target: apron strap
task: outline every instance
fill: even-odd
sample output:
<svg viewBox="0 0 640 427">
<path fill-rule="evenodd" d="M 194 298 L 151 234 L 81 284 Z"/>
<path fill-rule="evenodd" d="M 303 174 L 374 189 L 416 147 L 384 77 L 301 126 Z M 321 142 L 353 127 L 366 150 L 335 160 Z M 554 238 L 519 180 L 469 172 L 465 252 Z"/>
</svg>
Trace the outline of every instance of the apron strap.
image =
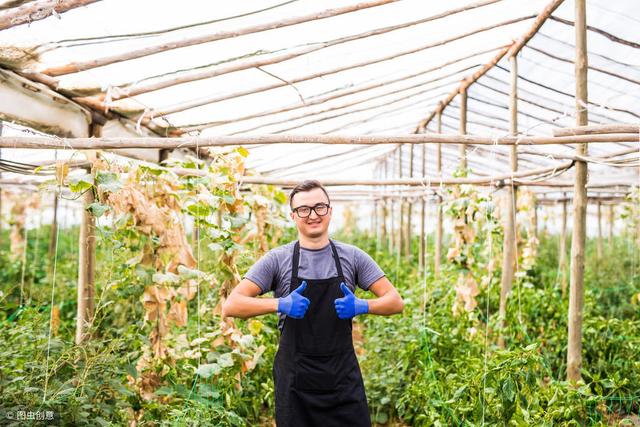
<svg viewBox="0 0 640 427">
<path fill-rule="evenodd" d="M 330 240 L 330 243 L 333 254 L 334 259 L 337 271 L 338 276 L 344 283 L 344 276 L 343 272 L 339 258 L 336 247 L 332 240 Z"/>
</svg>

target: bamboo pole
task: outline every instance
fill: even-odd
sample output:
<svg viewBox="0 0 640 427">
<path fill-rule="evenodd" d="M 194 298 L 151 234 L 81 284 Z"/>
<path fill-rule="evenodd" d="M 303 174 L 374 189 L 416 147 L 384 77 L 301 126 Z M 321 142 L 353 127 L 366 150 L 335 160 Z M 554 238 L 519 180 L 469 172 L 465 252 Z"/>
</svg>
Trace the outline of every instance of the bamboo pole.
<svg viewBox="0 0 640 427">
<path fill-rule="evenodd" d="M 573 128 L 569 128 L 553 129 L 553 136 L 567 136 L 574 135 L 597 134 L 626 133 L 640 133 L 640 125 L 630 124 L 608 124 L 606 125 L 601 125 L 595 126 L 593 125 L 581 126 Z"/>
<path fill-rule="evenodd" d="M 566 242 L 567 220 L 567 205 L 566 192 L 565 197 L 562 201 L 562 210 L 561 223 L 560 236 L 559 259 L 559 266 L 561 278 L 561 288 L 563 298 L 566 294 L 567 278 L 566 251 Z"/>
<path fill-rule="evenodd" d="M 53 15 L 56 16 L 73 9 L 91 4 L 100 0 L 44 0 L 42 1 L 29 2 L 19 7 L 8 10 L 0 13 L 0 31 L 25 24 L 29 24 L 35 21 L 44 19 Z"/>
<path fill-rule="evenodd" d="M 95 219 L 87 208 L 91 204 L 95 202 L 94 198 L 93 191 L 86 191 L 83 197 L 84 207 L 82 214 L 80 228 L 79 241 L 78 279 L 77 302 L 77 311 L 75 343 L 79 345 L 89 339 L 89 329 L 92 323 L 94 314 L 95 258 Z"/>
<path fill-rule="evenodd" d="M 102 149 L 147 148 L 168 149 L 266 144 L 325 144 L 342 145 L 357 144 L 368 145 L 391 144 L 420 144 L 424 143 L 474 145 L 540 145 L 625 142 L 630 143 L 638 143 L 638 134 L 621 134 L 581 135 L 558 137 L 509 136 L 495 138 L 470 135 L 456 135 L 429 133 L 427 134 L 410 134 L 393 136 L 385 135 L 368 135 L 364 136 L 331 134 L 327 135 L 284 134 L 276 135 L 215 136 L 171 138 L 144 137 L 138 138 L 118 137 L 104 138 L 54 138 L 34 136 L 8 137 L 0 137 L 0 148 L 57 149 L 95 150 Z"/>
<path fill-rule="evenodd" d="M 423 273 L 426 268 L 426 201 L 424 196 L 420 198 L 421 202 L 420 207 L 420 233 L 419 256 L 419 271 Z M 427 152 L 426 148 L 426 144 L 422 144 L 421 167 L 422 177 L 426 177 L 426 156 Z"/>
<path fill-rule="evenodd" d="M 577 161 L 576 166 L 573 209 L 574 209 L 574 221 L 571 251 L 571 263 L 568 324 L 567 380 L 572 383 L 578 382 L 581 378 L 582 356 L 582 322 L 584 299 L 584 246 L 586 238 L 586 206 L 587 162 Z M 588 112 L 587 108 L 588 92 L 587 88 L 588 82 L 587 77 L 588 57 L 586 31 L 586 7 L 585 0 L 575 0 L 575 16 L 576 52 L 575 66 L 576 82 L 576 126 L 588 125 Z M 576 149 L 577 155 L 587 155 L 587 144 L 579 144 Z"/>
<path fill-rule="evenodd" d="M 598 260 L 602 260 L 603 256 L 603 241 L 602 218 L 602 203 L 598 201 L 597 205 L 597 232 L 596 251 L 596 255 Z"/>
<path fill-rule="evenodd" d="M 404 216 L 405 204 L 406 202 L 404 198 L 401 198 L 399 204 L 399 227 L 397 235 L 396 250 L 401 255 L 403 248 L 403 237 L 405 220 Z M 402 157 L 403 145 L 398 146 L 397 171 L 398 180 L 403 178 L 402 161 Z"/>
<path fill-rule="evenodd" d="M 233 30 L 219 31 L 215 33 L 192 37 L 174 41 L 161 43 L 131 51 L 102 57 L 82 62 L 76 62 L 46 69 L 43 73 L 52 76 L 59 76 L 74 73 L 108 65 L 119 62 L 135 59 L 175 49 L 187 47 L 261 32 L 328 18 L 369 8 L 384 5 L 398 0 L 378 0 L 367 2 L 359 3 L 340 8 L 330 9 L 301 16 L 278 20 Z"/>
<path fill-rule="evenodd" d="M 501 328 L 503 331 L 506 326 L 507 300 L 513 287 L 513 282 L 515 271 L 515 265 L 517 256 L 516 233 L 516 195 L 515 188 L 511 185 L 506 187 L 507 210 L 504 223 L 503 253 L 501 287 L 499 309 L 499 317 L 501 321 Z M 509 107 L 510 115 L 510 133 L 514 136 L 518 134 L 517 109 L 517 79 L 518 75 L 517 64 L 517 56 L 514 55 L 509 58 L 511 70 Z M 510 146 L 510 159 L 511 169 L 515 174 L 518 169 L 517 146 Z M 501 348 L 505 348 L 505 343 L 504 332 L 502 332 L 498 343 Z"/>
<path fill-rule="evenodd" d="M 411 249 L 412 227 L 412 217 L 413 205 L 411 200 L 407 199 L 406 206 L 406 226 L 405 237 L 404 254 L 408 259 L 411 255 Z M 414 177 L 414 146 L 412 143 L 409 147 L 409 177 L 412 178 Z"/>
<path fill-rule="evenodd" d="M 382 228 L 381 232 L 382 238 L 382 244 L 387 245 L 388 234 L 387 229 L 388 207 L 388 201 L 385 199 L 383 199 L 382 209 Z M 388 160 L 386 155 L 382 161 L 383 170 L 382 172 L 384 180 L 388 180 L 388 166 L 387 168 Z M 382 186 L 384 192 L 388 191 L 385 186 Z"/>
<path fill-rule="evenodd" d="M 614 226 L 614 205 L 612 204 L 608 206 L 608 213 L 607 217 L 608 227 L 608 241 L 609 251 L 613 253 L 614 242 L 613 238 Z"/>
<path fill-rule="evenodd" d="M 389 251 L 391 253 L 393 252 L 395 247 L 396 241 L 395 216 L 395 202 L 392 198 L 390 209 L 391 214 L 390 228 Z M 391 170 L 389 171 L 389 175 L 393 175 L 393 169 L 398 153 L 396 148 L 393 153 L 391 160 Z"/>
<path fill-rule="evenodd" d="M 442 196 L 440 193 L 438 196 L 436 224 L 436 233 L 434 253 L 434 271 L 435 277 L 439 277 L 441 267 L 442 255 L 443 231 L 443 207 L 442 205 L 443 201 Z M 439 179 L 443 179 L 442 172 L 442 144 L 436 144 L 436 173 Z M 442 132 L 442 114 L 444 107 L 443 103 L 436 113 L 437 125 L 436 133 L 441 134 Z"/>
</svg>

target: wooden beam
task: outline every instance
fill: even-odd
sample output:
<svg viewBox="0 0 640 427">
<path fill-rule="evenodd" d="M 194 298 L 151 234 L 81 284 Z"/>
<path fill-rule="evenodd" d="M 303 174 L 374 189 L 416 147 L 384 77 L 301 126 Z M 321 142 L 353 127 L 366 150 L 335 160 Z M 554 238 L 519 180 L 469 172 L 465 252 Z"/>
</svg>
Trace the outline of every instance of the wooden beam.
<svg viewBox="0 0 640 427">
<path fill-rule="evenodd" d="M 452 135 L 429 133 L 392 136 L 386 135 L 368 135 L 364 136 L 331 134 L 327 135 L 284 134 L 274 135 L 218 136 L 198 137 L 164 138 L 149 137 L 143 138 L 114 137 L 110 138 L 63 138 L 31 137 L 0 137 L 0 148 L 28 148 L 33 149 L 72 148 L 77 150 L 139 148 L 171 149 L 222 146 L 232 146 L 266 144 L 333 144 L 337 145 L 356 144 L 370 145 L 383 144 L 421 144 L 425 143 L 438 144 L 495 145 L 545 145 L 579 143 L 608 143 L 617 142 L 638 143 L 638 134 L 630 134 L 579 135 L 559 137 L 508 136 L 495 138 L 469 135 Z"/>
<path fill-rule="evenodd" d="M 39 1 L 29 2 L 21 6 L 0 13 L 0 31 L 25 24 L 29 24 L 35 21 L 41 20 L 51 16 L 60 14 L 76 8 L 85 6 L 100 0 L 43 0 Z"/>
<path fill-rule="evenodd" d="M 46 69 L 44 73 L 51 76 L 59 76 L 91 69 L 119 62 L 140 58 L 170 50 L 242 36 L 285 27 L 332 17 L 369 8 L 384 5 L 398 0 L 378 0 L 376 1 L 364 2 L 351 5 L 340 8 L 330 9 L 301 16 L 286 18 L 233 30 L 221 31 L 214 33 L 180 39 L 175 41 L 160 43 L 124 53 L 110 55 L 82 62 L 75 62 Z"/>
<path fill-rule="evenodd" d="M 567 380 L 574 385 L 581 380 L 582 356 L 582 323 L 584 299 L 584 265 L 586 230 L 586 214 L 587 198 L 586 189 L 588 176 L 587 163 L 582 161 L 577 161 L 576 165 L 573 208 L 574 212 L 574 220 L 571 251 L 570 284 L 569 299 L 568 329 Z M 576 107 L 576 126 L 582 126 L 588 125 L 588 96 L 587 85 L 588 56 L 586 30 L 586 0 L 575 0 L 575 23 L 576 45 L 575 73 L 576 87 L 575 95 Z M 576 155 L 587 155 L 587 145 L 583 143 L 576 148 Z"/>
<path fill-rule="evenodd" d="M 608 125 L 588 126 L 581 126 L 573 128 L 569 128 L 553 129 L 553 135 L 556 136 L 585 135 L 620 133 L 626 133 L 630 134 L 633 133 L 640 134 L 640 125 L 632 124 L 606 124 Z"/>
</svg>

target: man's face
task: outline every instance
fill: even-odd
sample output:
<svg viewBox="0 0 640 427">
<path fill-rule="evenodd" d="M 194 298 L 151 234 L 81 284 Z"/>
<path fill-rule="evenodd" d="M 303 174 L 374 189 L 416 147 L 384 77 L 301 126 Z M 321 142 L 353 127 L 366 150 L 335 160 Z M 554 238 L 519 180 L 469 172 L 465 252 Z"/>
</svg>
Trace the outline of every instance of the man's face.
<svg viewBox="0 0 640 427">
<path fill-rule="evenodd" d="M 313 209 L 307 218 L 301 218 L 295 210 L 297 208 L 302 206 L 311 207 L 315 207 L 319 204 L 329 204 L 327 197 L 321 188 L 315 188 L 309 191 L 296 193 L 291 202 L 292 211 L 290 214 L 295 223 L 300 234 L 310 238 L 316 238 L 321 236 L 328 232 L 328 229 L 331 218 L 332 208 L 329 208 L 327 214 L 323 216 L 319 216 Z"/>
</svg>

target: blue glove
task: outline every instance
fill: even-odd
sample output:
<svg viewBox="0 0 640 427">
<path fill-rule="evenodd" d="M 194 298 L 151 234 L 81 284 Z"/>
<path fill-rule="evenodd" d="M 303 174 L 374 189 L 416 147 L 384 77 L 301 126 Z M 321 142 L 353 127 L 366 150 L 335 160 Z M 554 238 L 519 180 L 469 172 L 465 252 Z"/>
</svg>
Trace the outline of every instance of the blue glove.
<svg viewBox="0 0 640 427">
<path fill-rule="evenodd" d="M 350 319 L 357 315 L 368 313 L 369 309 L 368 302 L 367 300 L 357 298 L 345 284 L 346 283 L 341 283 L 341 288 L 345 296 L 334 301 L 336 312 L 340 319 Z"/>
<path fill-rule="evenodd" d="M 310 303 L 310 300 L 303 296 L 302 295 L 307 285 L 306 281 L 303 281 L 301 285 L 287 296 L 278 299 L 278 312 L 286 314 L 288 316 L 299 319 L 304 317 Z"/>
</svg>

